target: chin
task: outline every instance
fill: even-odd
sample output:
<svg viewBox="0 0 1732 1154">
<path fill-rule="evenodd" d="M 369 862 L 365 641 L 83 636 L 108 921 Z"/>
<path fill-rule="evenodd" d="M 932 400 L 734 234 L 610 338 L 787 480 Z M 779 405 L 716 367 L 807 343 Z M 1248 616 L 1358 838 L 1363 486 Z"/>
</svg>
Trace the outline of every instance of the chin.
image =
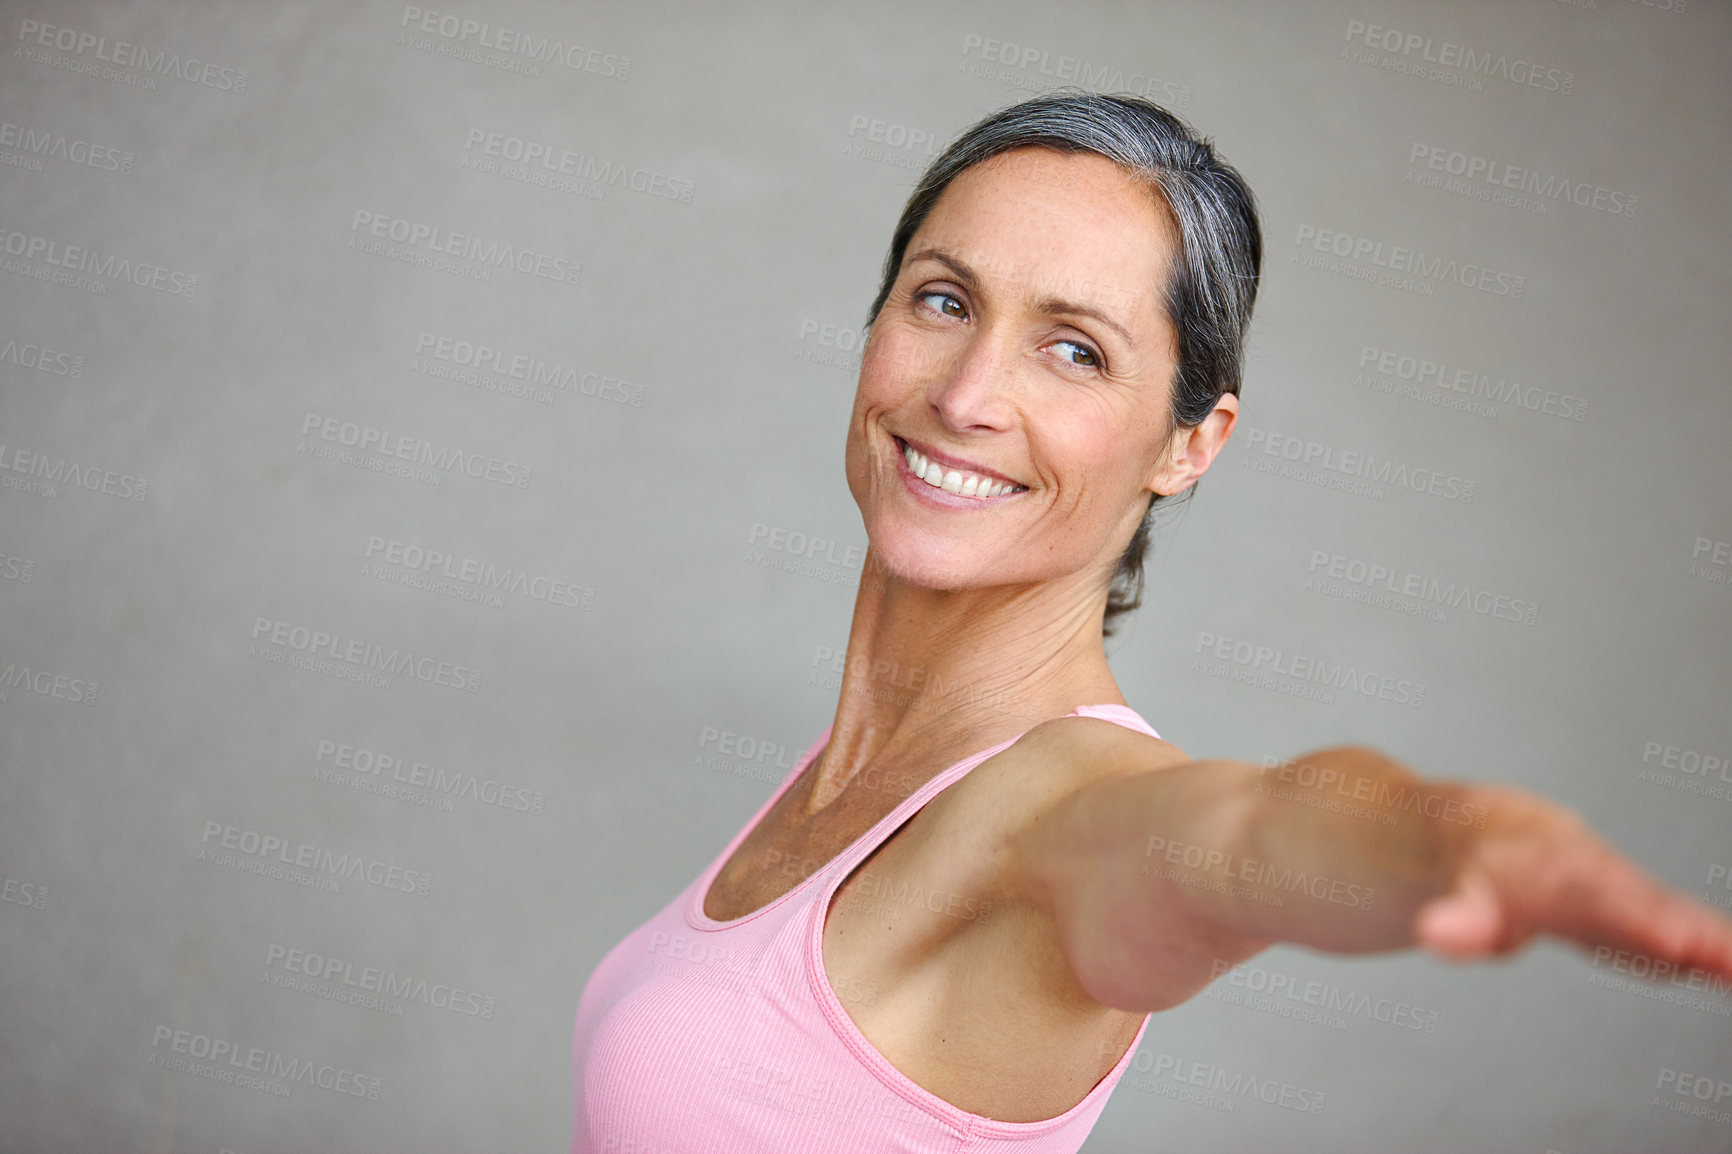
<svg viewBox="0 0 1732 1154">
<path fill-rule="evenodd" d="M 934 542 L 904 528 L 876 531 L 868 525 L 868 564 L 904 584 L 929 589 L 946 591 L 967 588 L 973 584 L 978 559 L 959 557 L 955 542 Z"/>
<path fill-rule="evenodd" d="M 868 523 L 869 564 L 907 585 L 939 591 L 953 591 L 1026 581 L 1031 576 L 1024 571 L 1010 572 L 999 542 L 939 538 L 907 525 Z"/>
</svg>

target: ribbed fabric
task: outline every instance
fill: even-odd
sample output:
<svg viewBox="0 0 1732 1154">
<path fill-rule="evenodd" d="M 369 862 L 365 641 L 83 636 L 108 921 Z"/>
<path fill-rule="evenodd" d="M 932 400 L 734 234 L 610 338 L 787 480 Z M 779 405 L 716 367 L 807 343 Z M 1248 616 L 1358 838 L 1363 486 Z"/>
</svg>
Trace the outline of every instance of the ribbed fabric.
<svg viewBox="0 0 1732 1154">
<path fill-rule="evenodd" d="M 1090 1132 L 1143 1036 L 1147 1015 L 1119 1062 L 1073 1107 L 1050 1120 L 1005 1123 L 963 1110 L 927 1091 L 896 1070 L 861 1034 L 839 1002 L 822 966 L 822 930 L 831 896 L 854 867 L 939 792 L 1018 739 L 1014 737 L 962 760 L 927 782 L 828 864 L 767 905 L 733 921 L 718 922 L 703 914 L 702 902 L 720 868 L 829 740 L 828 726 L 768 800 L 691 885 L 606 954 L 582 991 L 575 1022 L 573 1154 L 875 1154 L 880 1151 L 913 1154 L 1074 1154 Z M 1079 706 L 1072 714 L 1100 718 L 1158 736 L 1137 713 L 1122 705 Z"/>
</svg>

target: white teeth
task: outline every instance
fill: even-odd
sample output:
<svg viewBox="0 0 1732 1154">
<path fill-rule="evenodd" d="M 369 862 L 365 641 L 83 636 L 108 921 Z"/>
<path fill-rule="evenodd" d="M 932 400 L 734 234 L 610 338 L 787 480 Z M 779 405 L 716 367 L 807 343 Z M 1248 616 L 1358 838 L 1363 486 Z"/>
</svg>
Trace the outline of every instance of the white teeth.
<svg viewBox="0 0 1732 1154">
<path fill-rule="evenodd" d="M 1012 483 L 996 481 L 973 474 L 945 468 L 926 458 L 911 446 L 904 446 L 904 456 L 910 470 L 928 484 L 960 496 L 982 498 L 993 497 L 1017 488 Z"/>
</svg>

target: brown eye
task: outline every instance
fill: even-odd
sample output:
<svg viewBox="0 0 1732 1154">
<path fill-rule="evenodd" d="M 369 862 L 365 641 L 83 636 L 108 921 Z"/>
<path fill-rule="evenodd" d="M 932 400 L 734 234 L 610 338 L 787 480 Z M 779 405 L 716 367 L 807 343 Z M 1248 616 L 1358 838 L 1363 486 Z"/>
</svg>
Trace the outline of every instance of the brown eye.
<svg viewBox="0 0 1732 1154">
<path fill-rule="evenodd" d="M 1067 347 L 1075 352 L 1075 356 L 1061 353 L 1069 362 L 1082 367 L 1100 367 L 1100 357 L 1089 347 L 1078 342 L 1067 340 L 1056 341 L 1051 347 L 1060 348 Z"/>
<path fill-rule="evenodd" d="M 917 299 L 925 302 L 936 311 L 948 316 L 960 319 L 965 319 L 968 311 L 957 298 L 946 292 L 934 290 L 929 292 L 918 294 Z M 936 299 L 940 302 L 937 306 L 929 303 Z"/>
</svg>

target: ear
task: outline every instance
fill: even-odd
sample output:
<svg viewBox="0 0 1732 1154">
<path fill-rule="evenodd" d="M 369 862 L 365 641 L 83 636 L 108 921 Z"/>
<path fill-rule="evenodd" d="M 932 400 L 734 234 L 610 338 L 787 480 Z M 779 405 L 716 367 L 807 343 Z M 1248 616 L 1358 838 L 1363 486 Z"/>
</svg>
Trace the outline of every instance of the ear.
<svg viewBox="0 0 1732 1154">
<path fill-rule="evenodd" d="M 1216 456 L 1225 445 L 1236 424 L 1239 408 L 1238 396 L 1225 392 L 1201 423 L 1192 427 L 1175 429 L 1160 468 L 1152 475 L 1146 488 L 1164 496 L 1175 495 L 1191 485 L 1208 470 Z"/>
</svg>

